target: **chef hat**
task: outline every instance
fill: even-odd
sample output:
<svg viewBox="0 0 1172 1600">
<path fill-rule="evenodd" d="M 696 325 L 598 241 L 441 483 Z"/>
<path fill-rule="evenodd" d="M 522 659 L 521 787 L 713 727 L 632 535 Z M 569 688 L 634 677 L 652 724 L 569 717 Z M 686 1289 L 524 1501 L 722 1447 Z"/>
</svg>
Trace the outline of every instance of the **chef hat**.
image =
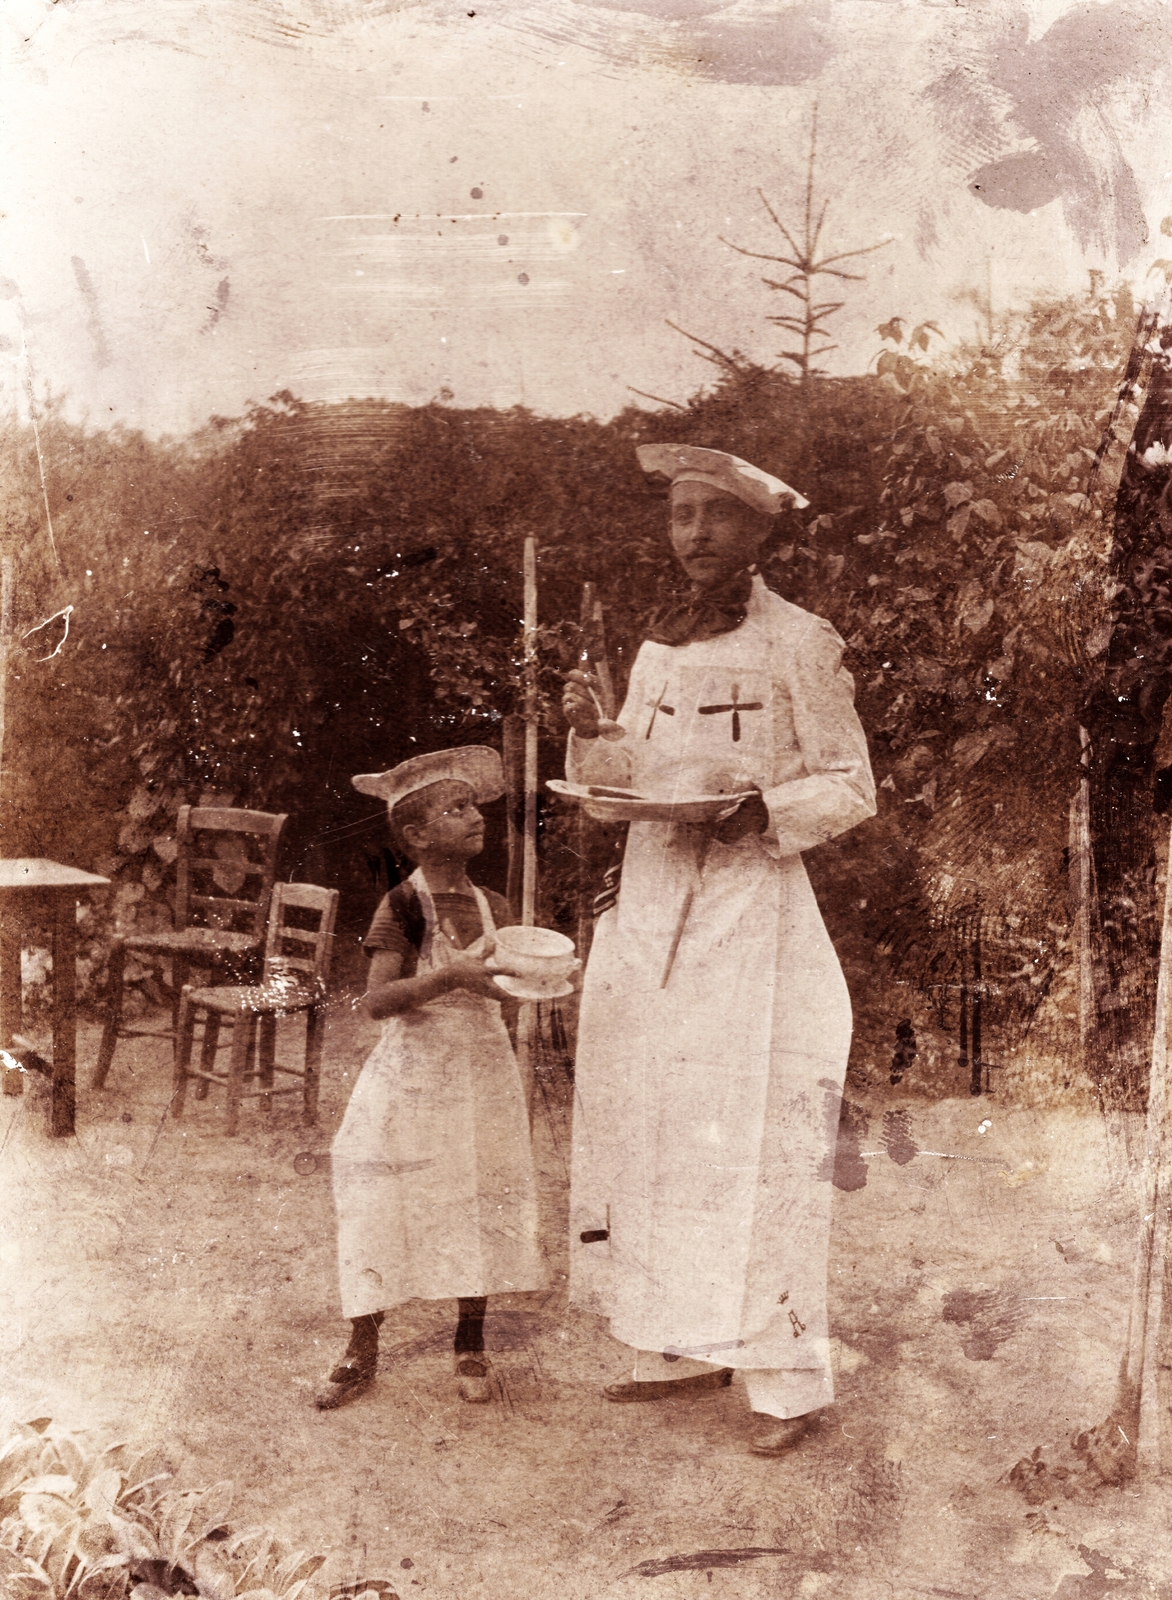
<svg viewBox="0 0 1172 1600">
<path fill-rule="evenodd" d="M 385 772 L 353 776 L 351 782 L 360 793 L 385 799 L 389 808 L 414 792 L 441 781 L 452 780 L 465 782 L 473 789 L 478 805 L 498 798 L 505 790 L 503 769 L 500 755 L 491 748 L 473 745 L 418 755 Z"/>
<path fill-rule="evenodd" d="M 742 501 L 758 512 L 771 515 L 780 511 L 788 501 L 800 510 L 809 505 L 808 500 L 784 482 L 730 453 L 684 444 L 654 444 L 637 447 L 636 454 L 641 468 L 648 476 L 665 479 L 670 483 L 695 481 L 705 483 Z"/>
</svg>

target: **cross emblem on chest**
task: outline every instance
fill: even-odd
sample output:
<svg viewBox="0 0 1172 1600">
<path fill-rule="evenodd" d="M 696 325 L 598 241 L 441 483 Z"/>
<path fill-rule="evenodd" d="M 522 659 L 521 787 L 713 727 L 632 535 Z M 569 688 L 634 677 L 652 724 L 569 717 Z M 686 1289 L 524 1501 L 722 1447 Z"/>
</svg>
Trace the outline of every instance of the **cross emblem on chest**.
<svg viewBox="0 0 1172 1600">
<path fill-rule="evenodd" d="M 741 735 L 741 727 L 740 712 L 764 710 L 763 702 L 742 702 L 739 697 L 739 686 L 735 683 L 730 686 L 730 702 L 698 707 L 699 715 L 710 715 L 731 713 L 731 737 L 733 742 L 739 742 Z"/>
<path fill-rule="evenodd" d="M 644 704 L 651 709 L 652 713 L 645 735 L 645 739 L 650 739 L 658 714 L 662 711 L 666 716 L 674 716 L 676 709 L 663 703 L 667 690 L 666 683 L 655 701 L 648 700 Z"/>
</svg>

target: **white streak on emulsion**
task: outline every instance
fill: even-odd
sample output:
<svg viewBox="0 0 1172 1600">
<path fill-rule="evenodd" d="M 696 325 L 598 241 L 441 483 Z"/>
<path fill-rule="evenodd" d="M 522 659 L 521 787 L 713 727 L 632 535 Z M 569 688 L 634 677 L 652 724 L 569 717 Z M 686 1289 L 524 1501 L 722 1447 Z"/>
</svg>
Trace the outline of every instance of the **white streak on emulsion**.
<svg viewBox="0 0 1172 1600">
<path fill-rule="evenodd" d="M 151 264 L 150 259 L 149 252 L 145 238 L 145 236 L 140 235 L 143 247 L 144 255 L 149 266 Z"/>
<path fill-rule="evenodd" d="M 22 637 L 26 639 L 59 618 L 64 619 L 65 627 L 61 640 L 48 657 L 36 658 L 38 662 L 44 662 L 52 659 L 59 654 L 69 634 L 69 620 L 74 608 L 70 603 L 47 618 L 43 622 L 28 630 Z"/>
<path fill-rule="evenodd" d="M 493 212 L 456 214 L 438 213 L 433 215 L 422 213 L 413 214 L 397 213 L 342 214 L 323 216 L 316 220 L 323 221 L 377 220 L 434 221 L 491 220 L 534 218 L 584 218 L 590 214 L 585 212 L 562 212 L 543 211 L 539 212 Z"/>
</svg>

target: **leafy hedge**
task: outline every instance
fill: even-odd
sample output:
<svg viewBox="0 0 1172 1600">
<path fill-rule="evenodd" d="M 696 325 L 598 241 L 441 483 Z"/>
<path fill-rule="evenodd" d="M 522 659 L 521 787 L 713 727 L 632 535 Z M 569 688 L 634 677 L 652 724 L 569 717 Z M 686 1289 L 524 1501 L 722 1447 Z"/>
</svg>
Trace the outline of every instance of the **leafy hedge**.
<svg viewBox="0 0 1172 1600">
<path fill-rule="evenodd" d="M 1018 1040 L 1066 965 L 1065 818 L 1076 774 L 1078 720 L 1108 638 L 1109 501 L 1133 418 L 1113 406 L 1137 318 L 1125 292 L 1033 307 L 990 346 L 932 364 L 902 343 L 899 320 L 885 326 L 890 356 L 874 376 L 798 384 L 775 372 L 736 364 L 682 410 L 625 412 L 611 422 L 368 402 L 313 406 L 286 394 L 188 440 L 159 442 L 42 419 L 41 438 L 60 574 L 48 547 L 32 440 L 10 427 L 10 455 L 23 465 L 4 544 L 18 558 L 18 634 L 72 602 L 69 639 L 47 660 L 59 622 L 25 638 L 10 675 L 3 848 L 92 866 L 114 878 L 113 913 L 121 923 L 150 928 L 167 922 L 176 806 L 209 795 L 295 814 L 287 871 L 339 884 L 355 925 L 368 914 L 382 842 L 380 818 L 350 790 L 349 775 L 446 742 L 499 739 L 501 718 L 520 708 L 520 554 L 525 533 L 538 537 L 541 599 L 542 773 L 556 775 L 563 732 L 556 709 L 561 674 L 574 660 L 582 582 L 599 586 L 616 674 L 623 679 L 650 607 L 678 582 L 666 550 L 663 506 L 645 487 L 633 458 L 636 443 L 669 438 L 730 448 L 802 487 L 812 507 L 789 521 L 765 576 L 783 594 L 829 617 L 847 641 L 883 801 L 876 821 L 810 858 L 863 1010 L 896 971 L 946 1023 L 963 953 L 978 923 L 994 954 L 987 983 L 1006 1047 Z M 546 916 L 573 920 L 583 843 L 566 814 L 542 808 Z M 103 931 L 98 917 L 84 954 L 92 990 L 101 986 Z M 1092 486 L 1092 465 L 1111 430 L 1115 441 Z"/>
</svg>

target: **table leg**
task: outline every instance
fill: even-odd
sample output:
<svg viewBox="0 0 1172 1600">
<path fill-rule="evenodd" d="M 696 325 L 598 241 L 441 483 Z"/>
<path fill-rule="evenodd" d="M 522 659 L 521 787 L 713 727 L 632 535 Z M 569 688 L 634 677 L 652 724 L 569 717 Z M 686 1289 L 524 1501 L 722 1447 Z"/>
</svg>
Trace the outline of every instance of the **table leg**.
<svg viewBox="0 0 1172 1600">
<path fill-rule="evenodd" d="M 21 969 L 21 932 L 11 901 L 4 909 L 4 920 L 0 930 L 0 1048 L 11 1050 L 13 1034 L 23 1032 Z M 18 1070 L 4 1070 L 3 1075 L 3 1092 L 7 1095 L 20 1095 L 23 1091 L 23 1074 Z"/>
<path fill-rule="evenodd" d="M 324 1009 L 318 1005 L 308 1009 L 306 1024 L 305 1074 L 303 1104 L 303 1120 L 306 1127 L 317 1123 L 319 1087 L 325 1023 Z"/>
<path fill-rule="evenodd" d="M 53 1055 L 51 1133 L 55 1136 L 73 1135 L 75 1131 L 76 1007 L 76 896 L 73 890 L 53 894 Z"/>
</svg>

